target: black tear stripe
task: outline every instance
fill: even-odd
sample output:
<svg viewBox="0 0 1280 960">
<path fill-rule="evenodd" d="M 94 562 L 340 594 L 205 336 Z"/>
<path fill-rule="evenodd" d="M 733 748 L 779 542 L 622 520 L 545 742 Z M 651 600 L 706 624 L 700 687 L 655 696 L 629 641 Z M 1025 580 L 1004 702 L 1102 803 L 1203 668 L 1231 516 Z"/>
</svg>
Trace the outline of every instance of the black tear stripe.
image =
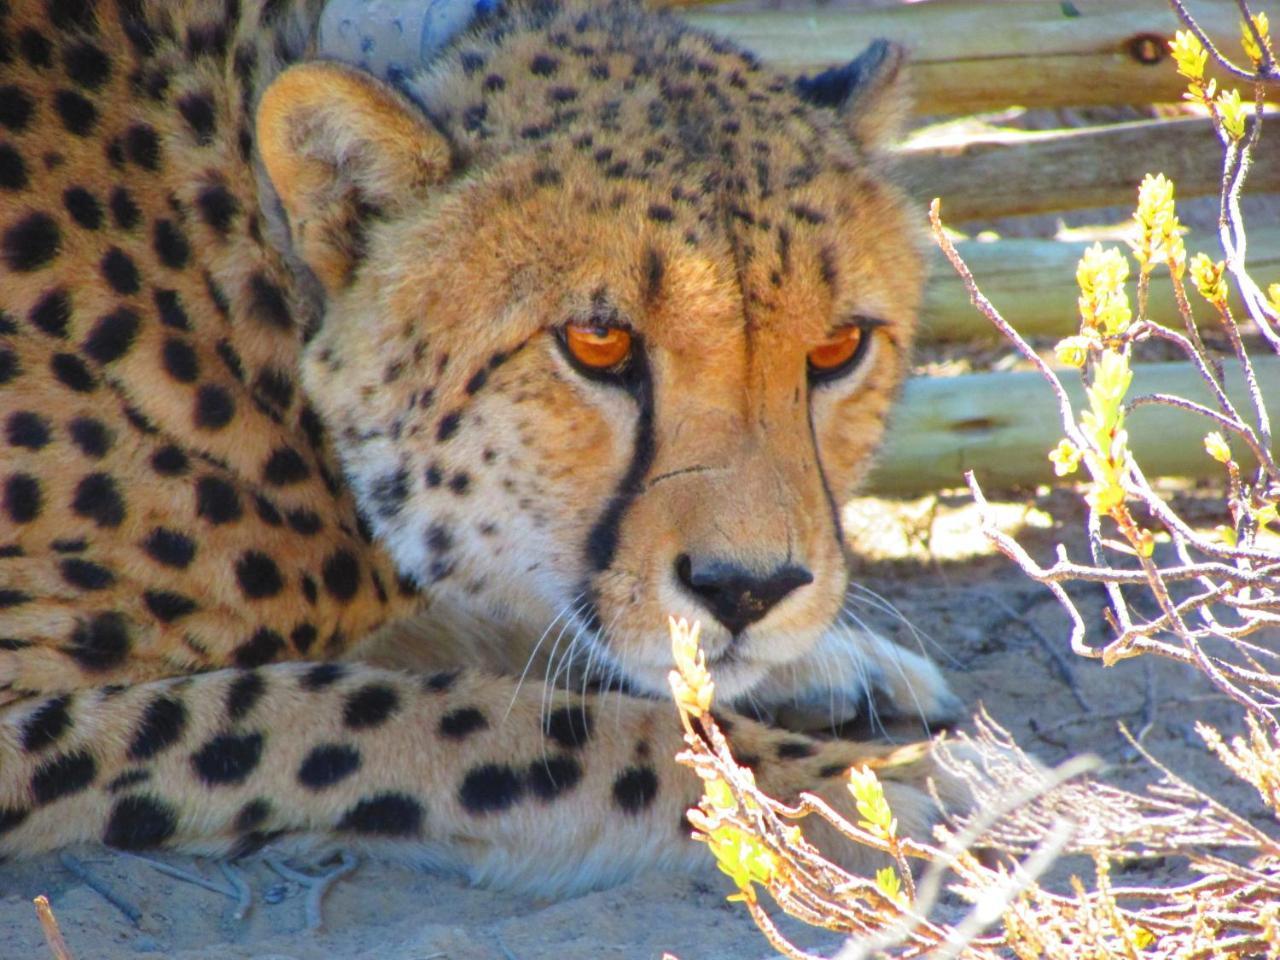
<svg viewBox="0 0 1280 960">
<path fill-rule="evenodd" d="M 846 563 L 846 571 L 850 561 L 849 550 L 843 532 L 840 510 L 829 483 L 826 470 L 822 460 L 821 451 L 814 421 L 812 395 L 810 395 L 807 407 L 807 421 L 818 474 L 831 515 L 836 539 Z"/>
<path fill-rule="evenodd" d="M 651 371 L 642 344 L 637 343 L 624 381 L 620 384 L 632 397 L 637 407 L 637 417 L 631 462 L 617 489 L 587 537 L 585 555 L 589 575 L 602 573 L 610 567 L 616 555 L 621 523 L 627 510 L 641 492 L 656 455 L 656 443 L 654 433 L 654 391 Z M 588 606 L 583 615 L 590 628 L 598 631 L 600 627 L 594 589 L 587 585 Z"/>
</svg>

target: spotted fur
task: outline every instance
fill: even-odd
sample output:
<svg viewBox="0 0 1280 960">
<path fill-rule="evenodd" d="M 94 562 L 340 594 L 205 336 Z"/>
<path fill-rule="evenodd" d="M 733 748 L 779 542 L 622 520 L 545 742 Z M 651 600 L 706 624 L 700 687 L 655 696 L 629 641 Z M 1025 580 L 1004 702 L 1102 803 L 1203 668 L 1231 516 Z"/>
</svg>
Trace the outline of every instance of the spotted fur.
<svg viewBox="0 0 1280 960">
<path fill-rule="evenodd" d="M 13 0 L 0 14 L 0 852 L 30 852 L 88 839 L 131 850 L 167 844 L 240 856 L 286 833 L 374 843 L 487 880 L 558 892 L 613 881 L 647 864 L 693 860 L 681 817 L 698 784 L 671 761 L 680 739 L 663 692 L 668 613 L 700 618 L 722 698 L 807 703 L 861 697 L 863 678 L 881 676 L 897 704 L 942 714 L 951 697 L 929 663 L 837 626 L 848 579 L 836 507 L 861 478 L 879 441 L 914 324 L 921 268 L 901 195 L 885 177 L 879 146 L 901 104 L 898 51 L 880 44 L 850 66 L 796 84 L 730 45 L 624 3 L 517 3 L 479 23 L 424 69 L 381 79 L 317 57 L 315 0 Z M 928 821 L 926 753 L 810 739 L 733 717 L 734 740 L 768 790 L 839 790 L 839 772 L 856 760 L 880 764 L 904 829 Z M 602 377 L 574 365 L 556 333 L 568 321 L 627 326 L 636 345 L 625 370 Z M 869 346 L 849 374 L 823 383 L 806 370 L 806 351 L 847 323 L 864 323 Z M 763 608 L 756 583 L 776 569 L 791 571 L 786 591 Z M 753 604 L 739 623 L 724 613 L 725 599 Z"/>
</svg>

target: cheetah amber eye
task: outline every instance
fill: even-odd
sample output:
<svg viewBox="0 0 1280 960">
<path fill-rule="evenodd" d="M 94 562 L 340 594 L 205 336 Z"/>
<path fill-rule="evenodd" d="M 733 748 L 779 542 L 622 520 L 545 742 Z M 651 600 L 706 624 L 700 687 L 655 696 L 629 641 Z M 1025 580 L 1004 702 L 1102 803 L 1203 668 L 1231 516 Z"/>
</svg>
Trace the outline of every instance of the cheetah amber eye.
<svg viewBox="0 0 1280 960">
<path fill-rule="evenodd" d="M 871 323 L 859 323 L 842 328 L 824 342 L 810 350 L 807 355 L 808 363 L 811 379 L 818 381 L 835 378 L 848 371 L 863 354 L 869 341 Z"/>
<path fill-rule="evenodd" d="M 562 338 L 569 355 L 578 363 L 591 371 L 606 371 L 620 369 L 632 352 L 632 334 L 624 328 L 586 323 L 570 323 L 563 328 Z"/>
</svg>

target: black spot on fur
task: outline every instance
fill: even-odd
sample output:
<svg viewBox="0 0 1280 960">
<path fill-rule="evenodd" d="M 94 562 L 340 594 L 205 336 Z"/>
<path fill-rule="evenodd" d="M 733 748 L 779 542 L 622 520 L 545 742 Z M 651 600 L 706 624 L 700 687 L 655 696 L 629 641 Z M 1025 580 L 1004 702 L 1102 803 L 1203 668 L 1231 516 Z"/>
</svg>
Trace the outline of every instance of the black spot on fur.
<svg viewBox="0 0 1280 960">
<path fill-rule="evenodd" d="M 63 64 L 69 78 L 75 84 L 90 90 L 97 90 L 109 79 L 111 72 L 110 60 L 102 49 L 93 44 L 82 41 L 66 47 L 63 54 Z"/>
<path fill-rule="evenodd" d="M 568 749 L 577 749 L 586 744 L 594 733 L 594 718 L 589 708 L 585 706 L 565 706 L 554 711 L 547 717 L 546 728 L 547 736 L 561 746 Z"/>
<path fill-rule="evenodd" d="M 466 707 L 449 712 L 442 717 L 439 724 L 439 734 L 450 739 L 461 740 L 472 734 L 488 728 L 489 724 L 487 718 L 479 709 L 472 707 Z"/>
<path fill-rule="evenodd" d="M 230 722 L 238 722 L 248 715 L 255 707 L 265 692 L 266 686 L 261 675 L 252 670 L 245 670 L 235 677 L 228 689 L 227 696 L 227 715 Z"/>
<path fill-rule="evenodd" d="M 93 360 L 100 364 L 111 363 L 121 358 L 132 348 L 137 336 L 140 320 L 135 312 L 125 307 L 119 307 L 115 311 L 100 318 L 84 342 L 83 350 Z M 113 282 L 128 283 L 130 278 L 122 274 L 115 277 Z M 137 275 L 135 270 L 132 276 L 135 291 L 137 287 Z M 104 272 L 106 269 L 106 260 L 104 259 Z M 130 260 L 129 269 L 133 266 Z"/>
<path fill-rule="evenodd" d="M 97 380 L 83 360 L 74 354 L 66 353 L 57 353 L 50 359 L 50 369 L 56 379 L 69 389 L 79 393 L 91 393 L 97 388 Z"/>
<path fill-rule="evenodd" d="M 187 266 L 191 252 L 188 240 L 175 223 L 168 219 L 160 219 L 155 222 L 153 234 L 153 247 L 161 262 L 170 269 L 181 270 Z"/>
<path fill-rule="evenodd" d="M 234 218 L 240 210 L 239 202 L 223 184 L 214 184 L 204 188 L 196 195 L 196 205 L 202 219 L 209 227 L 222 234 L 228 233 Z"/>
<path fill-rule="evenodd" d="M 169 696 L 159 696 L 148 704 L 128 748 L 128 758 L 133 761 L 147 760 L 175 744 L 181 737 L 188 721 L 188 712 L 182 702 Z"/>
<path fill-rule="evenodd" d="M 77 417 L 68 424 L 68 431 L 72 440 L 84 455 L 94 459 L 100 459 L 108 453 L 114 441 L 114 432 L 99 420 L 89 417 Z"/>
<path fill-rule="evenodd" d="M 53 337 L 63 338 L 67 336 L 68 326 L 72 313 L 72 307 L 70 297 L 66 289 L 56 288 L 42 295 L 31 309 L 29 316 L 31 323 L 41 331 Z"/>
<path fill-rule="evenodd" d="M 48 444 L 51 438 L 49 421 L 45 417 L 30 411 L 16 411 L 9 416 L 5 424 L 5 433 L 9 445 L 30 450 L 40 450 Z"/>
<path fill-rule="evenodd" d="M 234 734 L 228 733 L 217 735 L 192 755 L 191 762 L 197 776 L 204 783 L 211 786 L 241 784 L 253 773 L 261 760 L 263 737 L 258 731 L 244 734 Z"/>
<path fill-rule="evenodd" d="M 374 795 L 363 799 L 344 813 L 337 825 L 338 829 L 352 831 L 358 833 L 385 836 L 414 836 L 421 832 L 425 811 L 420 802 L 405 794 L 388 792 Z"/>
<path fill-rule="evenodd" d="M 64 191 L 63 196 L 64 206 L 68 213 L 79 226 L 89 230 L 98 230 L 102 224 L 103 214 L 101 205 L 91 192 L 82 187 L 71 187 Z"/>
<path fill-rule="evenodd" d="M 29 182 L 26 164 L 21 155 L 15 148 L 7 144 L 2 144 L 0 148 L 0 188 L 12 191 L 24 190 Z"/>
<path fill-rule="evenodd" d="M 216 114 L 212 94 L 202 91 L 185 95 L 177 100 L 177 108 L 191 129 L 197 143 L 201 145 L 211 144 L 216 130 Z"/>
<path fill-rule="evenodd" d="M 665 265 L 661 254 L 651 247 L 646 250 L 644 267 L 645 283 L 644 295 L 646 300 L 651 302 L 657 299 L 662 293 L 662 287 L 665 270 Z"/>
<path fill-rule="evenodd" d="M 30 594 L 20 590 L 5 588 L 0 588 L 0 609 L 6 609 L 27 604 L 34 599 Z"/>
<path fill-rule="evenodd" d="M 175 445 L 166 445 L 156 452 L 151 459 L 152 468 L 159 474 L 165 476 L 179 476 L 185 474 L 189 467 L 189 461 L 185 453 Z"/>
<path fill-rule="evenodd" d="M 105 846 L 126 850 L 141 850 L 157 847 L 172 837 L 176 830 L 177 818 L 174 809 L 160 800 L 147 796 L 127 796 L 120 799 L 112 809 L 102 840 Z"/>
<path fill-rule="evenodd" d="M 197 391 L 194 417 L 196 426 L 203 429 L 216 430 L 225 427 L 233 418 L 235 410 L 234 400 L 229 392 L 218 384 L 204 384 Z"/>
<path fill-rule="evenodd" d="M 116 226 L 124 230 L 132 230 L 139 222 L 141 218 L 141 211 L 126 188 L 118 187 L 113 190 L 109 200 L 109 206 Z"/>
<path fill-rule="evenodd" d="M 124 149 L 129 160 L 146 170 L 154 172 L 159 169 L 161 160 L 161 149 L 159 137 L 153 128 L 145 124 L 134 124 L 124 134 Z M 163 220 L 157 223 L 157 228 L 162 224 L 166 224 L 170 222 Z M 162 252 L 160 257 L 165 258 Z"/>
<path fill-rule="evenodd" d="M 86 789 L 92 784 L 97 772 L 97 763 L 86 750 L 59 756 L 44 763 L 38 767 L 32 777 L 30 788 L 35 806 L 42 806 Z"/>
<path fill-rule="evenodd" d="M 290 510 L 286 517 L 289 526 L 297 532 L 305 536 L 313 536 L 323 528 L 323 520 L 316 512 L 305 509 Z"/>
<path fill-rule="evenodd" d="M 35 110 L 35 102 L 29 93 L 17 86 L 9 84 L 0 87 L 0 125 L 16 132 L 25 131 Z"/>
<path fill-rule="evenodd" d="M 324 585 L 328 593 L 340 602 L 346 602 L 355 596 L 360 584 L 360 567 L 354 554 L 346 550 L 339 550 L 325 560 L 322 571 Z"/>
<path fill-rule="evenodd" d="M 30 812 L 28 809 L 11 808 L 0 808 L 0 835 L 17 828 L 26 820 Z"/>
<path fill-rule="evenodd" d="M 230 523 L 239 520 L 243 514 L 243 508 L 239 497 L 233 485 L 217 476 L 209 475 L 198 478 L 196 485 L 196 514 L 214 525 Z"/>
<path fill-rule="evenodd" d="M 68 708 L 71 702 L 71 697 L 67 695 L 47 699 L 25 719 L 21 727 L 20 738 L 21 749 L 29 753 L 39 751 L 55 743 L 71 727 L 71 718 Z"/>
<path fill-rule="evenodd" d="M 385 684 L 377 683 L 369 683 L 348 695 L 344 703 L 343 716 L 344 725 L 350 729 L 359 730 L 375 728 L 383 724 L 399 706 L 399 696 L 395 689 Z"/>
<path fill-rule="evenodd" d="M 169 623 L 188 615 L 197 609 L 197 604 L 190 598 L 178 593 L 166 591 L 146 591 L 143 595 L 144 603 L 153 616 L 162 622 Z"/>
<path fill-rule="evenodd" d="M 637 814 L 649 806 L 656 796 L 658 788 L 658 778 L 653 768 L 647 766 L 637 767 L 632 766 L 626 769 L 615 779 L 612 790 L 615 803 L 624 813 Z"/>
<path fill-rule="evenodd" d="M 298 652 L 306 654 L 314 643 L 318 636 L 318 630 L 313 624 L 304 622 L 295 627 L 290 634 L 290 641 Z"/>
<path fill-rule="evenodd" d="M 126 513 L 125 504 L 114 479 L 107 473 L 94 473 L 86 476 L 77 485 L 72 502 L 72 509 L 77 515 L 91 520 L 100 528 L 116 528 L 125 520 Z"/>
<path fill-rule="evenodd" d="M 65 129 L 74 136 L 85 137 L 92 133 L 98 118 L 97 109 L 92 102 L 79 93 L 71 90 L 61 90 L 54 94 L 54 105 Z"/>
<path fill-rule="evenodd" d="M 354 773 L 361 765 L 360 752 L 350 745 L 324 744 L 311 750 L 304 759 L 298 772 L 297 779 L 302 786 L 312 790 L 320 790 L 332 786 Z"/>
<path fill-rule="evenodd" d="M 291 447 L 286 446 L 273 450 L 263 468 L 263 478 L 266 483 L 275 486 L 292 485 L 306 480 L 310 476 L 310 471 L 303 457 Z"/>
<path fill-rule="evenodd" d="M 397 470 L 379 477 L 371 486 L 370 495 L 378 515 L 386 519 L 391 519 L 399 513 L 409 492 L 408 484 L 409 476 L 407 468 L 402 467 Z"/>
<path fill-rule="evenodd" d="M 530 63 L 530 71 L 537 76 L 549 77 L 556 73 L 559 67 L 559 61 L 552 57 L 542 54 L 536 54 Z"/>
<path fill-rule="evenodd" d="M 538 799 L 547 802 L 555 799 L 578 784 L 583 776 L 582 765 L 574 758 L 563 754 L 532 761 L 525 776 L 528 788 Z"/>
<path fill-rule="evenodd" d="M 119 612 L 109 611 L 79 622 L 73 631 L 68 645 L 63 647 L 63 651 L 85 669 L 92 672 L 105 671 L 121 665 L 128 656 L 130 643 L 125 620 Z M 67 560 L 62 563 L 64 577 L 69 565 L 97 566 L 80 560 Z M 114 580 L 104 568 L 96 568 L 110 578 L 104 587 Z"/>
<path fill-rule="evenodd" d="M 257 798 L 246 803 L 237 814 L 234 823 L 234 829 L 241 833 L 256 829 L 264 824 L 271 814 L 272 807 L 270 802 L 262 798 Z"/>
<path fill-rule="evenodd" d="M 453 688 L 459 676 L 459 671 L 443 671 L 423 677 L 421 684 L 425 693 L 443 693 Z"/>
<path fill-rule="evenodd" d="M 293 328 L 293 321 L 284 292 L 279 286 L 271 281 L 263 274 L 259 272 L 252 275 L 249 280 L 250 310 L 259 321 L 281 330 L 288 331 Z"/>
<path fill-rule="evenodd" d="M 468 813 L 479 815 L 501 812 L 515 805 L 523 796 L 525 784 L 520 774 L 510 766 L 497 764 L 486 764 L 468 772 L 459 788 L 459 800 Z"/>
<path fill-rule="evenodd" d="M 61 235 L 56 221 L 48 214 L 41 212 L 33 212 L 20 219 L 5 230 L 0 242 L 0 249 L 8 266 L 16 272 L 30 272 L 45 266 L 57 256 L 61 246 Z"/>
<path fill-rule="evenodd" d="M 446 414 L 440 421 L 437 430 L 436 436 L 437 440 L 442 442 L 447 440 L 453 436 L 457 431 L 461 421 L 461 414 L 456 411 Z"/>
<path fill-rule="evenodd" d="M 813 756 L 816 751 L 815 747 L 811 742 L 802 740 L 789 740 L 779 744 L 776 749 L 776 756 L 780 759 L 800 759 Z"/>
<path fill-rule="evenodd" d="M 100 263 L 101 272 L 114 291 L 126 295 L 136 294 L 140 288 L 140 277 L 135 262 L 118 247 L 112 247 L 104 255 Z"/>
<path fill-rule="evenodd" d="M 32 27 L 22 29 L 18 37 L 18 47 L 21 54 L 28 64 L 33 67 L 41 69 L 48 68 L 52 63 L 52 43 L 36 29 Z"/>
<path fill-rule="evenodd" d="M 283 650 L 285 645 L 281 635 L 268 627 L 260 627 L 250 638 L 235 649 L 232 656 L 234 663 L 241 668 L 257 667 L 273 661 Z"/>
<path fill-rule="evenodd" d="M 325 689 L 342 679 L 347 674 L 347 669 L 343 664 L 328 662 L 315 665 L 307 670 L 300 678 L 300 685 L 304 690 L 315 691 Z"/>
<path fill-rule="evenodd" d="M 3 504 L 5 512 L 14 523 L 27 523 L 39 517 L 43 504 L 43 497 L 38 481 L 29 474 L 19 473 L 11 476 L 5 481 Z"/>
<path fill-rule="evenodd" d="M 236 563 L 235 572 L 240 588 L 246 598 L 254 600 L 273 597 L 279 594 L 283 587 L 283 577 L 274 560 L 267 555 L 258 551 L 246 551 Z"/>
<path fill-rule="evenodd" d="M 193 347 L 185 340 L 176 337 L 172 337 L 166 340 L 162 348 L 162 360 L 165 370 L 174 380 L 184 383 L 191 383 L 198 379 L 200 367 L 197 355 Z"/>
</svg>

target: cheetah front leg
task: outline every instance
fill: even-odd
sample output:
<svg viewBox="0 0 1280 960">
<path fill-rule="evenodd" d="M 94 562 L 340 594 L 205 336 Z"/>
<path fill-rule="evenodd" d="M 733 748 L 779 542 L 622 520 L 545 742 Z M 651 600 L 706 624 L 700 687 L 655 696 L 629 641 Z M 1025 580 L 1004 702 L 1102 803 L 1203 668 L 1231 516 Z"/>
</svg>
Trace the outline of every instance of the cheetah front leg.
<svg viewBox="0 0 1280 960">
<path fill-rule="evenodd" d="M 670 703 L 613 696 L 554 694 L 504 678 L 472 673 L 416 674 L 327 663 L 274 665 L 143 684 L 123 691 L 96 689 L 12 706 L 0 726 L 0 854 L 30 853 L 93 840 L 130 850 L 164 846 L 237 857 L 283 835 L 310 834 L 420 863 L 459 869 L 474 881 L 553 895 L 616 883 L 646 867 L 688 867 L 710 861 L 689 838 L 683 815 L 701 790 L 695 776 L 672 760 L 681 747 L 680 727 Z M 754 766 L 762 788 L 784 798 L 809 788 L 846 802 L 842 772 L 880 749 L 842 741 L 819 741 L 731 716 L 728 723 L 739 759 Z M 891 804 L 905 833 L 922 833 L 933 815 L 924 782 L 935 770 L 926 756 L 883 773 Z"/>
</svg>

